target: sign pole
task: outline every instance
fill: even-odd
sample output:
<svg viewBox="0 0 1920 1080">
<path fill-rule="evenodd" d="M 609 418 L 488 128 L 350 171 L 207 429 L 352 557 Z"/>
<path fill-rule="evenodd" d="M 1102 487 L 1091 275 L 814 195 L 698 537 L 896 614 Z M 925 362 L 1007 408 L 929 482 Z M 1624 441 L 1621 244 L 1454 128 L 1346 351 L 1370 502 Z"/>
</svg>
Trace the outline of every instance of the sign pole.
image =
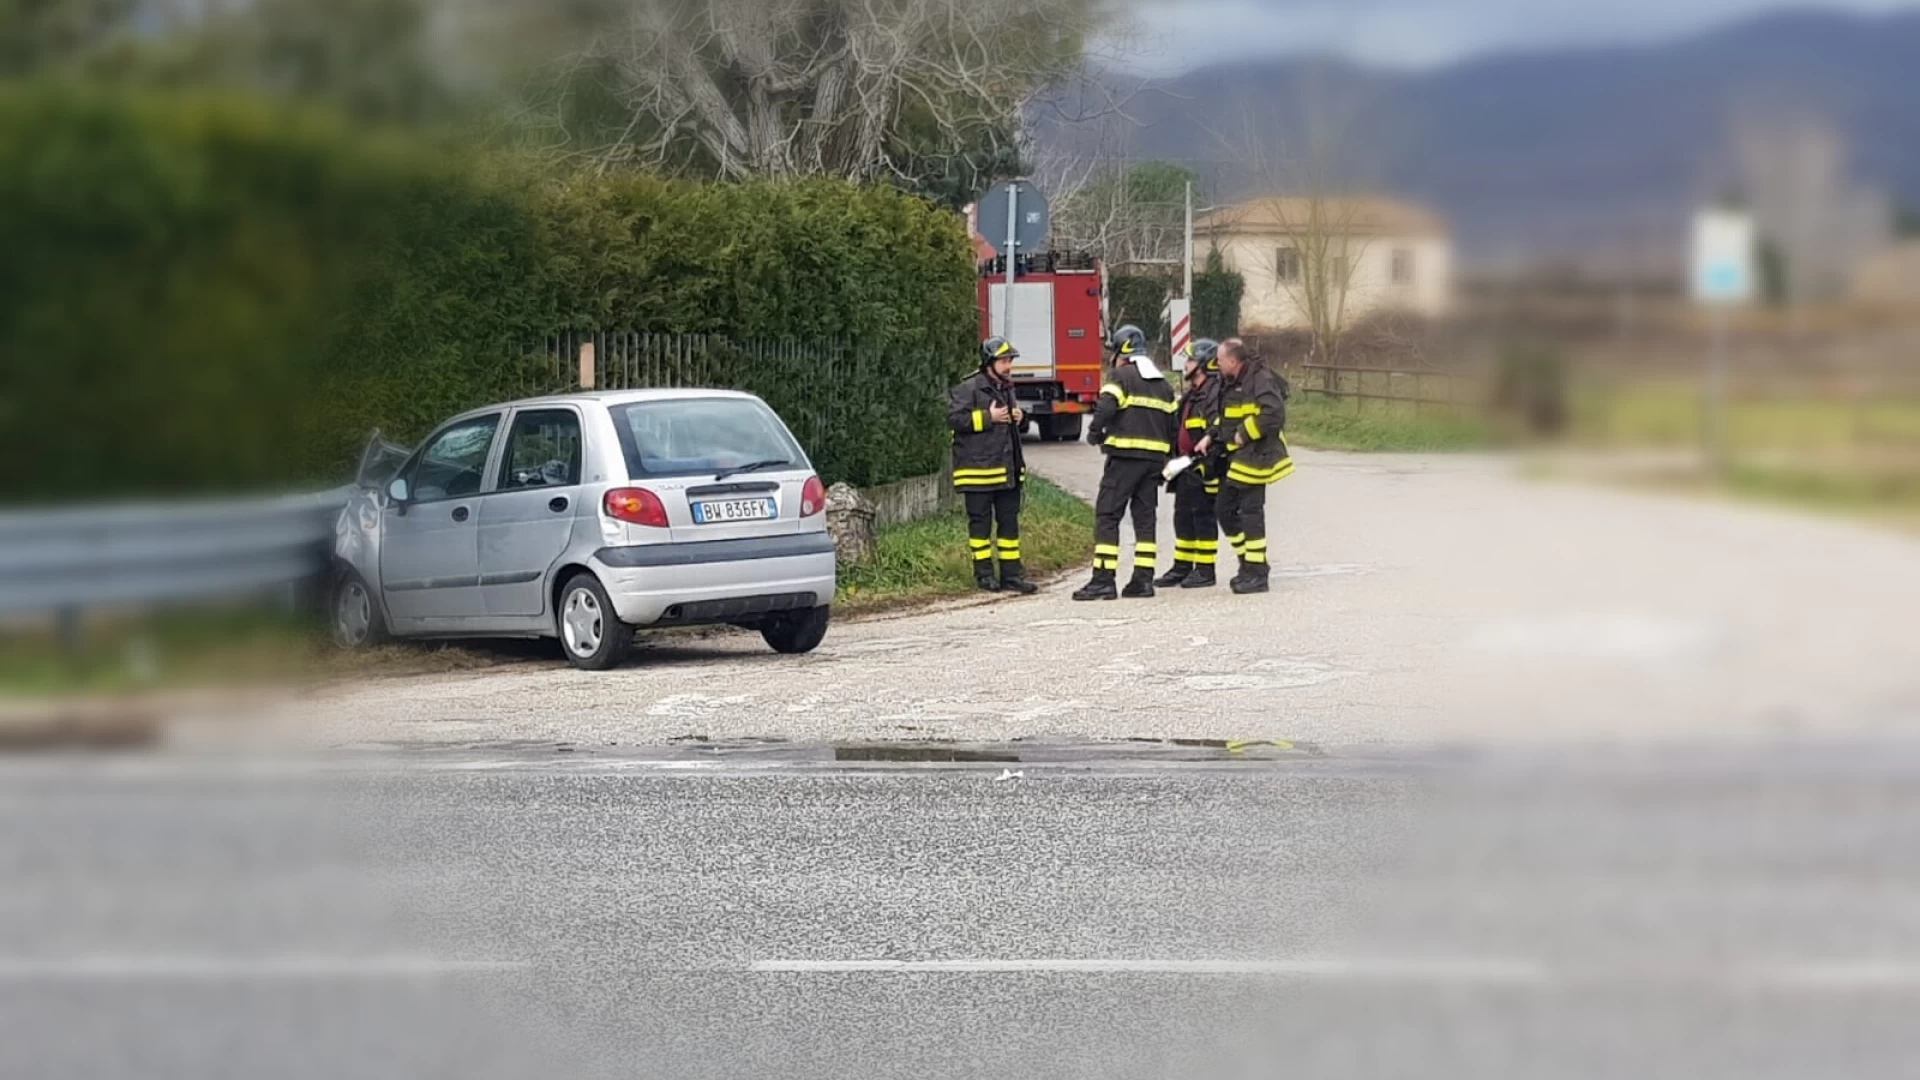
<svg viewBox="0 0 1920 1080">
<path fill-rule="evenodd" d="M 1012 318 L 1014 299 L 1014 286 L 1017 275 L 1017 252 L 1019 184 L 1015 182 L 1008 185 L 1008 230 L 1005 256 L 1006 262 L 1006 286 L 1003 304 L 1003 323 L 1000 336 L 1011 340 L 1013 329 Z"/>
<path fill-rule="evenodd" d="M 1707 314 L 1709 339 L 1702 388 L 1702 461 L 1711 479 L 1722 482 L 1730 465 L 1731 451 L 1728 412 L 1731 307 L 1752 302 L 1756 291 L 1755 226 L 1752 216 L 1729 208 L 1701 212 L 1695 216 L 1693 250 L 1693 292 L 1695 300 L 1711 309 Z"/>
<path fill-rule="evenodd" d="M 1728 341 L 1730 314 L 1726 305 L 1716 305 L 1710 316 L 1710 338 L 1705 393 L 1704 453 L 1709 470 L 1715 480 L 1724 480 L 1728 465 L 1728 453 L 1726 409 L 1728 373 Z"/>
<path fill-rule="evenodd" d="M 1185 186 L 1184 279 L 1183 297 L 1191 302 L 1194 295 L 1194 240 L 1193 187 L 1192 182 L 1188 181 Z"/>
</svg>

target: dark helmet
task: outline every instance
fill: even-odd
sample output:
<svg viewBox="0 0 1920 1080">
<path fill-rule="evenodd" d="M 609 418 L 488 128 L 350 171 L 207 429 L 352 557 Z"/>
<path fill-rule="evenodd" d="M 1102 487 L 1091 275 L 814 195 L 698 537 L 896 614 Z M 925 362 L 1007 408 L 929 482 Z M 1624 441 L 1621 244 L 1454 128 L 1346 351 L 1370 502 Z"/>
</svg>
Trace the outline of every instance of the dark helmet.
<svg viewBox="0 0 1920 1080">
<path fill-rule="evenodd" d="M 1123 358 L 1130 358 L 1148 353 L 1149 343 L 1147 337 L 1136 325 L 1125 325 L 1114 332 L 1109 342 L 1109 350 Z"/>
<path fill-rule="evenodd" d="M 1001 359 L 1018 359 L 1020 355 L 1010 342 L 1000 337 L 991 337 L 981 345 L 981 367 L 988 367 L 995 361 Z"/>
<path fill-rule="evenodd" d="M 1185 350 L 1186 358 L 1198 361 L 1204 370 L 1210 373 L 1218 372 L 1218 343 L 1210 339 L 1200 339 L 1190 343 Z"/>
</svg>

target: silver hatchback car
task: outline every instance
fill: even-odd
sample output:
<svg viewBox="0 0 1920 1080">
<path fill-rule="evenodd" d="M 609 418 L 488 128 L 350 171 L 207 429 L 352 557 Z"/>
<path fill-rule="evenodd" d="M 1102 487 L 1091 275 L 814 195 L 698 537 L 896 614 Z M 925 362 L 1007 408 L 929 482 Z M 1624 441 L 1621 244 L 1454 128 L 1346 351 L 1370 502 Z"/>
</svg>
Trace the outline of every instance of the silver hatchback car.
<svg viewBox="0 0 1920 1080">
<path fill-rule="evenodd" d="M 331 608 L 335 638 L 349 649 L 394 637 L 556 637 L 575 666 L 602 671 L 622 661 L 635 628 L 725 624 L 758 629 L 773 649 L 800 654 L 818 647 L 828 627 L 837 563 L 824 518 L 826 492 L 797 441 L 774 411 L 753 395 L 719 390 L 632 390 L 563 395 L 477 409 L 446 422 L 412 453 L 377 443 L 363 462 L 360 489 L 336 522 L 336 579 Z"/>
</svg>

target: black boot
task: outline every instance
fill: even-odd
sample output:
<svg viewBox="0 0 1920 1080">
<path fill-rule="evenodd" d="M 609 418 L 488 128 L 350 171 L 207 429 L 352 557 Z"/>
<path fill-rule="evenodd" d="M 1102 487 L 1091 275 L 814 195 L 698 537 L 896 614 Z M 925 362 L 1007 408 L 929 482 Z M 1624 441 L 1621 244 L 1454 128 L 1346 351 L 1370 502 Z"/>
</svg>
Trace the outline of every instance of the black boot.
<svg viewBox="0 0 1920 1080">
<path fill-rule="evenodd" d="M 974 575 L 977 589 L 987 592 L 1000 592 L 1002 587 L 1000 582 L 995 576 L 992 564 L 988 562 L 981 562 L 976 564 Z"/>
<path fill-rule="evenodd" d="M 1154 582 L 1158 588 L 1171 588 L 1179 586 L 1189 578 L 1194 568 L 1193 564 L 1185 561 L 1176 561 L 1170 570 Z"/>
<path fill-rule="evenodd" d="M 1097 601 L 1116 600 L 1119 596 L 1116 586 L 1116 576 L 1113 570 L 1095 570 L 1089 583 L 1071 596 L 1074 601 Z"/>
<path fill-rule="evenodd" d="M 1014 560 L 1000 562 L 1000 578 L 999 585 L 1002 590 L 1023 596 L 1032 595 L 1038 591 L 1038 587 L 1025 578 L 1022 562 Z"/>
<path fill-rule="evenodd" d="M 1153 598 L 1156 594 L 1152 567 L 1136 567 L 1134 574 L 1128 585 L 1122 590 L 1121 595 L 1126 598 Z"/>
<path fill-rule="evenodd" d="M 1185 589 L 1213 588 L 1217 583 L 1215 566 L 1203 564 L 1195 567 L 1192 573 L 1181 582 L 1180 587 Z"/>
<path fill-rule="evenodd" d="M 1230 584 L 1232 592 L 1237 595 L 1264 593 L 1269 592 L 1269 566 L 1265 564 L 1249 564 L 1243 566 L 1239 574 Z"/>
</svg>

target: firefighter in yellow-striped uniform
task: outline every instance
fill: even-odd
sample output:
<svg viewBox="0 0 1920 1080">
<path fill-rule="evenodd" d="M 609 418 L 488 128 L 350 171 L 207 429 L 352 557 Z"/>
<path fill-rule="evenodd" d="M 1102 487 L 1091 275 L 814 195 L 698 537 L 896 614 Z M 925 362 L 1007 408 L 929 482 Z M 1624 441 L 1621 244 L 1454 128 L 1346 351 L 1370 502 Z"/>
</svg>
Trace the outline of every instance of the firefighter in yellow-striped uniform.
<svg viewBox="0 0 1920 1080">
<path fill-rule="evenodd" d="M 1196 459 L 1193 465 L 1173 478 L 1169 486 L 1174 495 L 1175 560 L 1171 569 L 1154 583 L 1159 587 L 1204 588 L 1215 586 L 1219 539 L 1215 504 L 1221 488 L 1222 464 L 1220 458 L 1201 455 L 1197 449 L 1220 419 L 1224 380 L 1219 374 L 1217 342 L 1201 339 L 1182 349 L 1187 384 L 1178 411 L 1176 454 Z"/>
<path fill-rule="evenodd" d="M 1137 327 L 1125 326 L 1116 331 L 1108 345 L 1115 355 L 1114 368 L 1098 399 L 1087 441 L 1101 447 L 1107 458 L 1095 505 L 1094 570 L 1090 583 L 1072 595 L 1078 601 L 1153 597 L 1158 548 L 1156 541 L 1158 496 L 1164 481 L 1163 470 L 1173 448 L 1176 409 L 1175 390 L 1149 356 L 1147 338 Z M 1120 525 L 1130 508 L 1134 527 L 1133 576 L 1123 591 L 1116 588 L 1120 556 Z"/>
<path fill-rule="evenodd" d="M 1009 342 L 997 337 L 982 343 L 980 370 L 950 392 L 948 422 L 953 435 L 953 485 L 964 498 L 969 522 L 969 551 L 977 587 L 988 592 L 1009 591 L 1028 596 L 1038 590 L 1025 576 L 1020 545 L 1020 517 L 1025 470 L 1020 434 L 1024 417 L 1016 399 L 1011 376 L 1012 363 L 1020 355 Z"/>
<path fill-rule="evenodd" d="M 1265 504 L 1267 487 L 1292 474 L 1293 464 L 1284 435 L 1286 391 L 1284 380 L 1251 356 L 1242 342 L 1235 338 L 1219 345 L 1219 365 L 1226 381 L 1220 422 L 1202 445 L 1202 453 L 1217 447 L 1225 450 L 1225 475 L 1217 505 L 1219 522 L 1238 558 L 1238 572 L 1229 585 L 1236 594 L 1263 593 L 1269 589 L 1270 566 Z"/>
</svg>

